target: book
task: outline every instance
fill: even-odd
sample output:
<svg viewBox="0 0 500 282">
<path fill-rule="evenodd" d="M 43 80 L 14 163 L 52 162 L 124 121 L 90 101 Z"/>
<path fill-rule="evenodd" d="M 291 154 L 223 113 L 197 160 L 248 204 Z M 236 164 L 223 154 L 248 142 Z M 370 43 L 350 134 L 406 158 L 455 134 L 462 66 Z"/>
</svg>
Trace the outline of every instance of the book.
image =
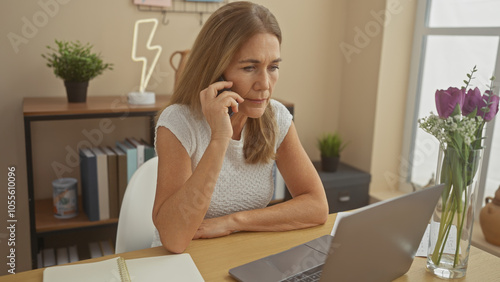
<svg viewBox="0 0 500 282">
<path fill-rule="evenodd" d="M 135 147 L 137 150 L 137 168 L 138 168 L 145 162 L 145 158 L 144 151 L 145 147 L 142 143 L 138 141 L 134 138 L 126 138 L 125 142 L 129 145 Z"/>
<path fill-rule="evenodd" d="M 122 203 L 126 188 L 127 188 L 128 181 L 127 172 L 127 157 L 125 152 L 119 148 L 114 146 L 113 150 L 116 154 L 117 156 L 118 174 L 118 206 L 120 210 Z"/>
<path fill-rule="evenodd" d="M 143 139 L 141 139 L 141 143 L 144 144 L 145 158 L 145 162 L 150 159 L 156 156 L 156 153 L 155 148 Z"/>
<path fill-rule="evenodd" d="M 122 256 L 96 262 L 85 263 L 70 265 L 49 267 L 43 271 L 43 282 L 62 282 L 70 281 L 75 282 L 98 281 L 146 281 L 150 282 L 159 281 L 168 281 L 191 282 L 204 281 L 194 262 L 189 254 L 183 253 L 184 254 L 168 255 L 125 260 Z"/>
<path fill-rule="evenodd" d="M 118 157 L 115 152 L 108 147 L 101 147 L 100 149 L 105 153 L 107 157 L 108 179 L 109 203 L 110 218 L 118 218 L 119 214 L 119 204 L 118 181 Z"/>
<path fill-rule="evenodd" d="M 43 268 L 43 260 L 42 251 L 39 251 L 37 254 L 37 268 Z"/>
<path fill-rule="evenodd" d="M 43 266 L 46 267 L 56 265 L 55 252 L 54 248 L 45 248 L 47 249 L 43 249 Z"/>
<path fill-rule="evenodd" d="M 79 149 L 80 161 L 80 177 L 81 181 L 82 193 L 82 197 L 83 209 L 90 221 L 95 221 L 99 220 L 99 208 L 97 176 L 97 164 L 96 157 L 90 149 L 86 148 Z"/>
<path fill-rule="evenodd" d="M 56 248 L 56 255 L 57 265 L 59 265 L 69 263 L 68 250 L 66 247 Z"/>
<path fill-rule="evenodd" d="M 110 241 L 104 240 L 103 241 L 99 241 L 99 245 L 103 256 L 115 254 L 114 249 Z"/>
<path fill-rule="evenodd" d="M 79 259 L 78 250 L 76 245 L 73 245 L 68 247 L 69 261 L 70 262 L 74 262 L 79 261 Z"/>
<path fill-rule="evenodd" d="M 101 251 L 101 249 L 98 242 L 89 242 L 88 244 L 89 248 L 90 258 L 95 258 L 100 257 L 103 255 Z"/>
<path fill-rule="evenodd" d="M 129 145 L 124 142 L 117 141 L 116 144 L 117 147 L 124 151 L 127 157 L 127 182 L 129 181 L 133 174 L 137 169 L 137 149 L 134 147 Z"/>
<path fill-rule="evenodd" d="M 97 172 L 98 192 L 99 218 L 101 220 L 105 220 L 110 218 L 109 197 L 108 171 L 107 164 L 107 155 L 98 148 L 91 148 L 92 152 L 96 155 Z"/>
</svg>

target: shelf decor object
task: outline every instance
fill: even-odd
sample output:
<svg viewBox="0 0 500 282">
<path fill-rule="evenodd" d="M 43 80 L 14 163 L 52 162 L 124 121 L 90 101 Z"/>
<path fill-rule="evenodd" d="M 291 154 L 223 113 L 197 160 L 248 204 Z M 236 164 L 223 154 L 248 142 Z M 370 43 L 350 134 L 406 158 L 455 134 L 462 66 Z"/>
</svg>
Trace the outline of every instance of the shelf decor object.
<svg viewBox="0 0 500 282">
<path fill-rule="evenodd" d="M 78 194 L 77 179 L 73 178 L 58 178 L 52 182 L 53 190 L 53 205 L 54 217 L 62 219 L 71 218 L 78 216 Z"/>
<path fill-rule="evenodd" d="M 86 102 L 88 85 L 90 80 L 102 74 L 104 70 L 113 69 L 113 65 L 108 63 L 104 63 L 100 55 L 92 52 L 92 46 L 88 43 L 84 45 L 78 41 L 72 42 L 68 42 L 55 40 L 57 48 L 46 46 L 50 53 L 42 54 L 43 58 L 47 60 L 47 66 L 54 69 L 54 74 L 63 80 L 66 88 L 68 102 L 73 103 L 82 103 Z"/>
<path fill-rule="evenodd" d="M 465 82 L 465 87 L 460 88 L 450 87 L 446 90 L 436 90 L 435 98 L 438 115 L 432 114 L 425 118 L 419 120 L 420 127 L 437 138 L 440 144 L 440 149 L 436 174 L 436 184 L 445 184 L 445 188 L 432 216 L 430 223 L 430 231 L 426 270 L 441 278 L 448 279 L 455 279 L 465 276 L 468 264 L 477 192 L 480 180 L 480 174 L 483 157 L 483 146 L 482 141 L 486 138 L 483 134 L 486 123 L 494 118 L 498 111 L 499 97 L 493 94 L 491 85 L 482 96 L 479 88 L 467 89 L 477 69 L 474 67 Z"/>
<path fill-rule="evenodd" d="M 485 201 L 485 206 L 481 209 L 480 216 L 480 225 L 484 235 L 486 241 L 496 246 L 500 246 L 500 186 L 496 191 L 494 197 L 487 197 Z"/>
<path fill-rule="evenodd" d="M 175 72 L 174 87 L 175 89 L 177 86 L 177 84 L 181 74 L 185 68 L 185 66 L 187 62 L 188 56 L 189 58 L 190 49 L 185 49 L 187 50 L 180 51 L 176 51 L 171 55 L 170 60 L 170 64 L 172 68 L 173 68 Z M 177 65 L 173 62 L 175 57 L 179 57 L 179 60 Z"/>
<path fill-rule="evenodd" d="M 148 104 L 155 104 L 155 92 L 146 92 L 145 90 L 148 84 L 154 69 L 155 65 L 156 65 L 161 54 L 162 48 L 160 45 L 151 46 L 151 42 L 156 31 L 158 24 L 158 20 L 154 18 L 149 19 L 144 19 L 136 21 L 134 29 L 133 43 L 132 50 L 132 60 L 143 63 L 141 75 L 139 91 L 137 92 L 130 92 L 128 95 L 128 102 L 131 104 L 141 105 Z M 144 23 L 153 23 L 153 27 L 150 33 L 146 46 L 148 50 L 156 51 L 156 53 L 152 63 L 149 65 L 149 69 L 147 70 L 148 65 L 148 61 L 146 57 L 139 57 L 136 55 L 137 49 L 137 39 L 139 26 Z"/>
<path fill-rule="evenodd" d="M 170 7 L 172 4 L 171 0 L 134 0 L 134 4 L 137 5 L 155 6 L 160 7 Z"/>
<path fill-rule="evenodd" d="M 170 21 L 167 17 L 167 14 L 198 14 L 200 26 L 204 25 L 203 24 L 203 19 L 204 15 L 208 15 L 212 13 L 216 10 L 229 2 L 229 0 L 201 0 L 197 1 L 179 0 L 169 0 L 171 5 L 169 6 L 163 5 L 159 5 L 153 2 L 162 2 L 162 0 L 134 0 L 138 10 L 144 12 L 157 12 L 161 13 L 163 18 L 161 22 L 165 25 L 168 25 Z"/>
</svg>

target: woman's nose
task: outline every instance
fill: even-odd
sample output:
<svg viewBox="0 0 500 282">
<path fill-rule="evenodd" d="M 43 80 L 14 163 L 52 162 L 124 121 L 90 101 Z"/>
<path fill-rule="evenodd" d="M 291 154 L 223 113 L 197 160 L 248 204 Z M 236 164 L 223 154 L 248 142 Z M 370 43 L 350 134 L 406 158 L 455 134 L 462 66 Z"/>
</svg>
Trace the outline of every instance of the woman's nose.
<svg viewBox="0 0 500 282">
<path fill-rule="evenodd" d="M 268 90 L 269 88 L 269 86 L 270 78 L 268 73 L 264 71 L 265 72 L 262 72 L 258 75 L 254 84 L 255 90 L 259 91 Z"/>
</svg>

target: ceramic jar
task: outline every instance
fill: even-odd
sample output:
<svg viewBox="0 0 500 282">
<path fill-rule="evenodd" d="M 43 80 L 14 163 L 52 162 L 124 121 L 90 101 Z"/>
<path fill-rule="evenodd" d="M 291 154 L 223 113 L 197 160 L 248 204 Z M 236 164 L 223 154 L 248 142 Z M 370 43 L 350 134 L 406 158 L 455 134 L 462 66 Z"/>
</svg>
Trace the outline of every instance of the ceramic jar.
<svg viewBox="0 0 500 282">
<path fill-rule="evenodd" d="M 176 87 L 181 74 L 185 67 L 190 53 L 190 49 L 188 49 L 181 51 L 177 51 L 173 53 L 172 54 L 170 58 L 170 64 L 173 69 L 174 69 L 175 73 L 175 79 L 174 83 L 175 87 Z M 177 65 L 173 62 L 174 58 L 176 55 L 180 55 L 179 61 Z"/>
<path fill-rule="evenodd" d="M 486 205 L 482 209 L 480 213 L 480 224 L 484 235 L 487 242 L 495 245 L 500 246 L 500 186 L 495 193 L 495 198 L 487 197 L 486 200 Z"/>
</svg>

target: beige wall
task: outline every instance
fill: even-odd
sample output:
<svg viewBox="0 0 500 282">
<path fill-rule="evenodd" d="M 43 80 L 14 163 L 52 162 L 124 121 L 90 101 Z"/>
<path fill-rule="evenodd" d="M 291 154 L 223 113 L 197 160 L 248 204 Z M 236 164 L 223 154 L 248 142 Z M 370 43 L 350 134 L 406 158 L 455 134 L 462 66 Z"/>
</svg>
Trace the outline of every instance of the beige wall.
<svg viewBox="0 0 500 282">
<path fill-rule="evenodd" d="M 349 143 L 341 157 L 350 164 L 366 171 L 370 171 L 370 162 L 373 143 L 373 134 L 374 128 L 378 81 L 378 76 L 380 61 L 380 56 L 382 47 L 383 29 L 379 23 L 374 20 L 370 12 L 384 10 L 385 6 L 385 0 L 368 1 L 360 0 L 347 0 L 345 35 L 342 42 L 344 59 L 340 104 L 339 121 L 339 131 Z M 367 30 L 371 32 L 373 26 L 374 32 L 368 35 Z"/>
<path fill-rule="evenodd" d="M 348 59 L 338 48 L 342 42 L 355 45 L 356 27 L 363 29 L 374 20 L 371 10 L 377 12 L 386 8 L 386 0 L 314 0 L 310 1 L 290 0 L 255 0 L 274 12 L 281 25 L 284 36 L 282 51 L 283 62 L 280 71 L 280 81 L 275 91 L 275 96 L 295 103 L 295 119 L 300 139 L 312 160 L 320 159 L 315 139 L 325 131 L 339 130 L 350 143 L 342 157 L 345 162 L 371 172 L 376 185 L 384 189 L 385 183 L 379 174 L 388 171 L 397 171 L 397 158 L 400 148 L 403 113 L 414 10 L 414 2 L 393 18 L 390 25 L 370 38 L 370 43 Z M 36 0 L 28 1 L 6 0 L 0 10 L 0 33 L 1 37 L 0 68 L 1 115 L 0 126 L 2 132 L 0 165 L 4 172 L 0 174 L 0 183 L 6 183 L 7 167 L 13 165 L 17 167 L 17 227 L 16 231 L 17 271 L 29 269 L 30 265 L 25 155 L 22 110 L 22 97 L 65 96 L 63 82 L 54 76 L 41 57 L 46 45 L 53 45 L 54 39 L 75 40 L 92 43 L 96 51 L 101 52 L 105 60 L 114 63 L 115 68 L 90 82 L 89 96 L 123 95 L 137 88 L 141 65 L 130 60 L 131 45 L 134 22 L 138 19 L 155 17 L 161 20 L 161 14 L 137 11 L 130 1 L 66 0 Z M 50 195 L 50 181 L 56 177 L 49 164 L 54 161 L 64 162 L 66 144 L 73 146 L 82 138 L 81 129 L 93 129 L 97 123 L 41 123 L 36 126 L 33 136 L 40 154 L 36 176 L 39 187 L 37 197 L 43 198 Z M 163 46 L 162 57 L 147 89 L 159 93 L 170 93 L 174 74 L 168 62 L 172 52 L 189 48 L 200 28 L 198 14 L 167 14 L 169 25 L 159 25 L 154 42 Z M 26 20 L 32 23 L 34 18 L 39 23 L 35 30 L 26 30 L 25 42 L 16 47 L 12 45 L 7 36 L 10 32 L 22 36 Z M 6 274 L 7 233 L 0 230 L 0 275 Z M 144 134 L 141 121 L 133 121 L 135 129 L 129 132 L 117 131 L 104 142 L 112 142 L 113 138 L 130 134 Z M 43 10 L 40 3 L 59 3 L 43 23 Z M 1 208 L 5 208 L 6 190 L 0 191 Z M 396 112 L 386 104 L 394 102 L 400 107 Z M 1 212 L 0 227 L 6 222 L 5 212 Z"/>
<path fill-rule="evenodd" d="M 400 163 L 405 164 L 405 160 L 401 158 L 403 132 L 410 64 L 414 25 L 417 1 L 395 1 L 388 1 L 387 8 L 387 20 L 382 43 L 381 61 L 379 74 L 374 127 L 373 148 L 371 155 L 371 168 L 372 180 L 370 188 L 372 194 L 397 191 L 400 180 L 404 182 L 404 178 L 407 174 L 405 170 L 400 173 Z"/>
</svg>

